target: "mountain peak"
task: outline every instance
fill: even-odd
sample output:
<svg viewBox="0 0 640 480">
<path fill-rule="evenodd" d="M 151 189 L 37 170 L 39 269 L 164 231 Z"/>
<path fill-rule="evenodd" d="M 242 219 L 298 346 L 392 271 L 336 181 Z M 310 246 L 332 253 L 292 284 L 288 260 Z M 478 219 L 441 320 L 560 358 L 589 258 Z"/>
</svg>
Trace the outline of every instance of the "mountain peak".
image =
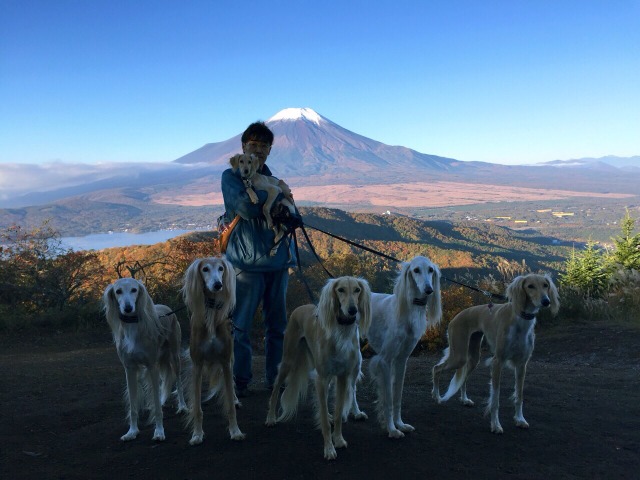
<svg viewBox="0 0 640 480">
<path fill-rule="evenodd" d="M 266 121 L 268 122 L 277 121 L 284 121 L 307 120 L 318 125 L 325 119 L 311 108 L 286 108 L 277 113 Z"/>
</svg>

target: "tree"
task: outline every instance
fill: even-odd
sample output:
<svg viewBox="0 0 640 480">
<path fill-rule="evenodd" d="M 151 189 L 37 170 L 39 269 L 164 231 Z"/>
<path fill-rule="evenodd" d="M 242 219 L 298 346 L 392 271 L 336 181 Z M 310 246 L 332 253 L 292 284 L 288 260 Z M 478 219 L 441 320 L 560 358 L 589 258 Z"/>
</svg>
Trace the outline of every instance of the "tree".
<svg viewBox="0 0 640 480">
<path fill-rule="evenodd" d="M 595 297 L 601 296 L 605 292 L 607 287 L 608 275 L 604 267 L 604 257 L 602 252 L 594 241 L 589 241 L 582 252 L 577 252 L 573 250 L 570 257 L 565 263 L 565 272 L 560 274 L 560 280 L 562 285 L 573 287 L 581 293 L 588 296 Z"/>
<path fill-rule="evenodd" d="M 51 308 L 55 308 L 59 311 L 63 310 L 72 299 L 77 299 L 83 289 L 89 289 L 93 277 L 98 269 L 97 254 L 90 252 L 75 252 L 62 246 L 58 232 L 52 228 L 45 222 L 42 226 L 29 230 L 13 225 L 0 233 L 0 241 L 2 245 L 0 252 L 0 303 L 10 307 L 10 312 L 19 315 L 26 313 L 41 313 Z"/>
<path fill-rule="evenodd" d="M 63 255 L 59 255 L 51 261 L 46 275 L 42 277 L 43 289 L 49 305 L 61 311 L 73 300 L 78 301 L 93 290 L 96 282 L 92 281 L 97 278 L 96 273 L 100 269 L 96 253 L 83 251 L 77 252 L 70 250 Z"/>
<path fill-rule="evenodd" d="M 607 259 L 611 270 L 617 270 L 621 268 L 625 270 L 636 270 L 640 271 L 640 233 L 634 235 L 635 220 L 630 215 L 627 208 L 625 216 L 621 222 L 621 235 L 612 239 L 614 243 L 614 247 Z"/>
</svg>

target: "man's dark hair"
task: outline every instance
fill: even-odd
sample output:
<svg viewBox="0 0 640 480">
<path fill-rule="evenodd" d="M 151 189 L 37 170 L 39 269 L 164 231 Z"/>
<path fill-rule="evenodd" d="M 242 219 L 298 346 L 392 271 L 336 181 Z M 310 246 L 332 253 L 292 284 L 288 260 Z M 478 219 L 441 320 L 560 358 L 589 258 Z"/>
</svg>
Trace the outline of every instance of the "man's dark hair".
<svg viewBox="0 0 640 480">
<path fill-rule="evenodd" d="M 242 135 L 241 140 L 242 144 L 252 141 L 257 141 L 267 143 L 271 146 L 273 144 L 274 136 L 273 132 L 268 128 L 264 122 L 260 121 L 251 124 L 247 128 Z"/>
</svg>

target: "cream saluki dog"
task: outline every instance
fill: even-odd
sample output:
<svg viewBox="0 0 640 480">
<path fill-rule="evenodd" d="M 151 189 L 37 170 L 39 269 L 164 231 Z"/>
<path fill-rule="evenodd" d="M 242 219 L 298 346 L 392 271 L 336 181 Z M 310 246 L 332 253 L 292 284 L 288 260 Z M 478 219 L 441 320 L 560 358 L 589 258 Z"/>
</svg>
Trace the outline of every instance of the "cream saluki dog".
<svg viewBox="0 0 640 480">
<path fill-rule="evenodd" d="M 139 412 L 143 405 L 144 392 L 148 390 L 151 396 L 146 405 L 150 411 L 150 418 L 155 424 L 153 440 L 161 441 L 165 439 L 162 406 L 170 395 L 174 380 L 177 385 L 178 413 L 186 409 L 180 378 L 180 357 L 181 329 L 175 314 L 166 305 L 154 305 L 144 285 L 133 278 L 120 278 L 106 288 L 103 297 L 106 319 L 111 329 L 117 352 L 126 374 L 129 429 L 120 439 L 126 441 L 135 439 L 139 432 L 138 426 Z"/>
<path fill-rule="evenodd" d="M 414 427 L 403 422 L 401 415 L 402 394 L 407 361 L 428 326 L 439 323 L 442 316 L 440 282 L 440 272 L 438 266 L 424 256 L 417 256 L 403 264 L 395 282 L 393 294 L 372 293 L 372 323 L 367 336 L 368 343 L 377 354 L 369 362 L 369 371 L 378 388 L 378 418 L 382 427 L 386 429 L 390 438 L 402 438 L 406 432 L 414 431 Z"/>
<path fill-rule="evenodd" d="M 305 305 L 293 310 L 285 332 L 283 357 L 270 399 L 266 425 L 273 426 L 277 422 L 291 419 L 296 413 L 299 400 L 306 397 L 311 370 L 316 370 L 315 385 L 317 397 L 318 420 L 324 440 L 324 458 L 336 459 L 336 448 L 346 447 L 347 443 L 342 435 L 342 417 L 350 407 L 351 389 L 359 372 L 360 358 L 358 331 L 365 336 L 371 322 L 370 311 L 371 292 L 368 283 L 362 279 L 351 277 L 342 277 L 328 281 L 322 290 L 318 306 Z M 332 379 L 336 379 L 335 410 L 332 418 L 328 410 L 328 390 Z M 276 410 L 280 386 L 286 382 L 286 387 L 281 396 L 281 415 L 276 419 Z M 333 435 L 330 426 L 331 417 L 334 422 Z"/>
<path fill-rule="evenodd" d="M 256 172 L 260 161 L 252 154 L 237 154 L 230 158 L 230 164 L 233 170 L 238 170 L 246 187 L 246 191 L 254 205 L 259 201 L 256 193 L 254 189 L 266 191 L 268 196 L 263 206 L 263 212 L 269 228 L 273 229 L 276 234 L 273 242 L 277 245 L 287 231 L 283 226 L 274 225 L 271 213 L 271 210 L 278 195 L 282 193 L 283 197 L 280 201 L 281 204 L 287 207 L 292 215 L 296 215 L 296 211 L 290 189 L 285 182 L 274 177 L 263 175 Z M 274 248 L 271 252 L 274 256 L 278 248 Z"/>
<path fill-rule="evenodd" d="M 458 313 L 448 326 L 449 347 L 445 349 L 443 358 L 433 369 L 433 386 L 432 395 L 438 403 L 448 400 L 461 389 L 460 401 L 465 405 L 471 406 L 475 405 L 466 395 L 466 381 L 471 372 L 476 368 L 480 358 L 480 347 L 484 336 L 492 351 L 490 397 L 485 414 L 491 413 L 491 431 L 495 433 L 504 433 L 498 415 L 501 373 L 503 366 L 509 366 L 515 370 L 515 388 L 513 397 L 515 408 L 514 419 L 517 427 L 524 428 L 530 427 L 522 414 L 523 388 L 527 364 L 534 349 L 534 328 L 536 321 L 536 315 L 541 308 L 550 307 L 554 316 L 560 307 L 557 289 L 548 275 L 528 274 L 514 279 L 505 292 L 509 303 L 495 305 L 491 304 L 471 307 Z M 439 391 L 439 378 L 441 374 L 452 370 L 456 370 L 445 395 L 441 397 Z"/>
<path fill-rule="evenodd" d="M 224 410 L 229 423 L 228 430 L 232 440 L 241 440 L 246 437 L 240 430 L 237 423 L 235 405 L 237 401 L 233 387 L 232 369 L 233 363 L 232 313 L 235 307 L 236 276 L 232 265 L 223 257 L 208 257 L 194 260 L 185 273 L 182 291 L 184 301 L 191 313 L 190 356 L 193 364 L 187 398 L 189 405 L 189 422 L 194 428 L 189 444 L 194 445 L 202 443 L 204 437 L 203 426 L 203 417 L 201 392 L 203 375 L 209 376 L 209 388 L 215 393 L 222 375 L 222 397 Z"/>
</svg>

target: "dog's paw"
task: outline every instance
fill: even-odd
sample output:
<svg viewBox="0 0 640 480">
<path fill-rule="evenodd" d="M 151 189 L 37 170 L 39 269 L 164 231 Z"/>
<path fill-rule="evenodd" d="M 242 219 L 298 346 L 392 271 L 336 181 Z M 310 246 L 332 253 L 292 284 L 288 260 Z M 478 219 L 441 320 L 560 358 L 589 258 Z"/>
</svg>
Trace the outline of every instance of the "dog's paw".
<svg viewBox="0 0 640 480">
<path fill-rule="evenodd" d="M 475 404 L 471 399 L 467 398 L 466 399 L 462 399 L 460 400 L 463 406 L 471 407 L 475 406 Z"/>
<path fill-rule="evenodd" d="M 259 200 L 256 194 L 253 190 L 254 189 L 247 189 L 247 193 L 249 194 L 250 200 L 253 203 L 251 204 L 255 204 L 259 203 Z"/>
<path fill-rule="evenodd" d="M 401 422 L 397 423 L 396 422 L 396 426 L 401 432 L 406 433 L 415 431 L 415 429 L 412 425 Z"/>
<path fill-rule="evenodd" d="M 402 438 L 405 436 L 403 432 L 399 430 L 395 429 L 393 430 L 389 430 L 388 435 L 389 438 L 397 439 Z"/>
<path fill-rule="evenodd" d="M 324 458 L 327 460 L 333 460 L 337 458 L 337 453 L 333 444 L 329 444 L 331 445 L 325 445 L 324 452 Z"/>
<path fill-rule="evenodd" d="M 270 414 L 266 417 L 265 426 L 270 427 L 272 427 L 276 425 L 277 424 L 277 420 L 275 416 Z"/>
<path fill-rule="evenodd" d="M 139 430 L 137 429 L 130 429 L 127 433 L 120 438 L 121 441 L 130 441 L 136 439 L 139 432 Z"/>
<path fill-rule="evenodd" d="M 165 433 L 163 428 L 156 428 L 154 432 L 154 434 L 152 440 L 157 441 L 164 441 L 165 439 Z"/>
<path fill-rule="evenodd" d="M 354 420 L 359 421 L 364 421 L 368 419 L 368 415 L 363 411 L 361 411 L 353 415 Z"/>
<path fill-rule="evenodd" d="M 235 429 L 234 431 L 230 430 L 230 436 L 231 440 L 238 441 L 244 440 L 246 436 L 246 435 L 239 430 L 240 429 Z"/>
<path fill-rule="evenodd" d="M 203 433 L 201 434 L 193 434 L 191 440 L 190 438 L 189 444 L 193 446 L 202 444 L 204 438 L 204 434 Z"/>
<path fill-rule="evenodd" d="M 432 391 L 431 395 L 434 400 L 439 404 L 443 403 L 443 401 L 439 394 L 439 391 L 433 390 Z"/>
<path fill-rule="evenodd" d="M 529 427 L 529 425 L 527 421 L 523 418 L 515 418 L 515 421 L 516 427 L 524 429 L 528 429 Z"/>
<path fill-rule="evenodd" d="M 335 447 L 336 448 L 347 448 L 348 445 L 345 439 L 341 436 L 333 439 Z"/>
<path fill-rule="evenodd" d="M 497 434 L 503 434 L 503 429 L 500 424 L 496 424 L 498 425 L 492 425 L 491 428 L 491 432 Z"/>
</svg>

